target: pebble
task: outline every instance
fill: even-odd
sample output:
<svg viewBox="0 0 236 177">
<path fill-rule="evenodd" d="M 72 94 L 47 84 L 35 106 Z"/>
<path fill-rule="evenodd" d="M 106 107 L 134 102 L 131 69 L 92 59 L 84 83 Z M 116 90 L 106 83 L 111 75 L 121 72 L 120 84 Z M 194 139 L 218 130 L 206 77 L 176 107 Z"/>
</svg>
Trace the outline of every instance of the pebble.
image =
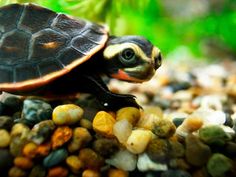
<svg viewBox="0 0 236 177">
<path fill-rule="evenodd" d="M 181 158 L 171 158 L 169 162 L 169 167 L 173 169 L 179 169 L 187 171 L 190 169 L 191 169 L 191 167 L 189 163 L 187 163 L 185 159 Z"/>
<path fill-rule="evenodd" d="M 135 129 L 134 131 L 133 129 L 130 135 L 127 140 L 126 145 L 127 150 L 135 154 L 139 154 L 145 151 L 145 150 L 147 146 L 151 140 L 152 138 L 152 134 L 150 130 L 139 129 Z"/>
<path fill-rule="evenodd" d="M 7 149 L 0 148 L 0 169 L 1 175 L 3 172 L 7 172 L 8 169 L 13 166 L 13 157 L 9 150 Z"/>
<path fill-rule="evenodd" d="M 128 172 L 125 171 L 120 169 L 109 169 L 108 173 L 108 177 L 128 177 L 129 175 L 128 176 Z"/>
<path fill-rule="evenodd" d="M 116 139 L 100 138 L 102 139 L 98 139 L 93 142 L 93 148 L 96 152 L 102 156 L 107 158 L 111 156 L 112 154 L 116 153 L 119 149 L 119 144 Z"/>
<path fill-rule="evenodd" d="M 3 129 L 0 129 L 0 148 L 4 148 L 9 146 L 11 138 L 10 135 L 7 130 Z"/>
<path fill-rule="evenodd" d="M 24 137 L 28 136 L 29 132 L 30 132 L 30 128 L 24 124 L 20 123 L 16 123 L 12 128 L 10 133 L 11 137 L 17 136 Z"/>
<path fill-rule="evenodd" d="M 83 171 L 82 176 L 83 177 L 101 177 L 100 173 L 98 171 L 90 169 L 87 169 Z"/>
<path fill-rule="evenodd" d="M 72 104 L 67 104 L 63 105 L 60 105 L 55 108 L 54 109 L 52 114 L 52 118 L 55 124 L 58 125 L 72 125 L 78 123 L 82 117 L 84 113 L 83 109 L 80 107 L 76 105 Z"/>
<path fill-rule="evenodd" d="M 106 163 L 111 165 L 119 169 L 121 169 L 125 171 L 131 171 L 135 170 L 137 162 L 137 155 L 136 155 L 132 153 L 127 150 L 121 150 L 119 151 L 111 156 L 111 157 L 105 160 Z"/>
<path fill-rule="evenodd" d="M 14 160 L 14 164 L 15 166 L 20 168 L 23 169 L 29 169 L 33 167 L 33 161 L 30 159 L 26 157 L 20 156 L 16 157 Z"/>
<path fill-rule="evenodd" d="M 227 155 L 228 157 L 232 157 L 235 158 L 236 156 L 236 142 L 227 142 L 225 146 L 225 149 L 223 153 Z"/>
<path fill-rule="evenodd" d="M 92 128 L 92 122 L 90 120 L 83 118 L 80 120 L 80 126 L 89 130 L 93 129 Z"/>
<path fill-rule="evenodd" d="M 10 151 L 12 155 L 17 156 L 23 155 L 22 154 L 22 149 L 23 149 L 25 144 L 26 144 L 28 140 L 26 138 L 22 138 L 19 136 L 14 136 L 16 137 L 11 137 L 10 147 Z"/>
<path fill-rule="evenodd" d="M 52 109 L 51 105 L 41 100 L 33 99 L 26 99 L 25 101 L 24 99 L 23 105 L 22 116 L 24 120 L 25 118 L 25 123 L 30 126 L 38 123 L 44 120 L 46 120 L 51 119 Z"/>
<path fill-rule="evenodd" d="M 118 121 L 124 119 L 128 120 L 129 123 L 131 123 L 132 127 L 133 125 L 134 127 L 139 120 L 140 116 L 140 110 L 134 107 L 126 107 L 119 109 L 116 113 L 116 121 Z"/>
<path fill-rule="evenodd" d="M 207 164 L 207 170 L 209 174 L 213 177 L 218 177 L 225 176 L 226 172 L 228 172 L 233 169 L 233 164 L 232 160 L 222 154 L 218 153 L 213 154 L 212 156 L 209 160 Z"/>
<path fill-rule="evenodd" d="M 42 157 L 46 156 L 50 153 L 51 149 L 51 142 L 48 142 L 38 145 L 35 154 L 36 152 L 36 156 Z"/>
<path fill-rule="evenodd" d="M 63 177 L 67 177 L 68 175 L 68 171 L 65 167 L 57 166 L 58 167 L 53 167 L 48 170 L 48 172 L 47 177 L 59 177 L 57 176 Z"/>
<path fill-rule="evenodd" d="M 230 136 L 219 126 L 215 125 L 209 125 L 204 127 L 199 130 L 199 138 L 205 143 L 209 145 L 218 146 L 223 146 L 226 142 L 230 140 Z"/>
<path fill-rule="evenodd" d="M 46 170 L 43 166 L 39 165 L 37 165 L 33 167 L 29 174 L 29 177 L 45 177 L 46 175 Z"/>
<path fill-rule="evenodd" d="M 5 113 L 5 106 L 0 100 L 0 116 L 4 115 Z"/>
<path fill-rule="evenodd" d="M 173 122 L 170 120 L 166 118 L 167 119 L 161 118 L 160 119 L 156 121 L 153 127 L 152 132 L 157 136 L 161 138 L 167 138 L 172 137 L 176 130 L 176 128 Z"/>
<path fill-rule="evenodd" d="M 37 144 L 33 143 L 34 142 L 30 142 L 26 144 L 25 145 L 23 149 L 23 155 L 29 158 L 35 158 L 37 154 L 37 148 L 38 148 Z"/>
<path fill-rule="evenodd" d="M 92 123 L 94 131 L 106 137 L 112 137 L 114 136 L 113 131 L 113 127 L 116 121 L 112 116 L 112 115 L 104 111 L 99 111 L 94 118 Z"/>
<path fill-rule="evenodd" d="M 72 153 L 82 148 L 83 147 L 85 147 L 92 139 L 92 137 L 90 133 L 86 128 L 81 127 L 77 127 L 73 129 L 73 134 L 72 139 L 68 145 L 68 150 L 71 154 Z"/>
<path fill-rule="evenodd" d="M 89 148 L 83 148 L 85 149 L 81 149 L 79 153 L 79 158 L 84 164 L 86 168 L 99 169 L 104 163 L 104 159 L 97 153 L 93 150 Z"/>
<path fill-rule="evenodd" d="M 67 150 L 63 148 L 55 150 L 51 152 L 50 153 L 50 154 L 43 159 L 43 163 L 44 167 L 45 167 L 49 168 L 58 164 L 63 161 L 67 158 L 68 154 Z"/>
<path fill-rule="evenodd" d="M 66 126 L 60 126 L 59 128 L 58 126 L 52 135 L 51 140 L 52 144 L 52 148 L 55 149 L 59 148 L 60 147 L 69 141 L 72 137 L 72 129 L 70 127 Z"/>
<path fill-rule="evenodd" d="M 156 163 L 150 159 L 148 155 L 145 153 L 143 153 L 138 156 L 137 167 L 139 171 L 150 171 L 148 170 L 157 171 L 166 171 L 168 168 L 167 164 L 163 163 Z"/>
<path fill-rule="evenodd" d="M 3 105 L 4 103 L 4 113 L 8 115 L 12 115 L 16 112 L 21 110 L 23 103 L 22 105 L 22 101 L 19 97 L 13 96 L 9 96 L 4 100 Z"/>
<path fill-rule="evenodd" d="M 84 167 L 84 165 L 83 161 L 82 161 L 78 158 L 79 157 L 75 155 L 71 155 L 66 158 L 66 163 L 70 169 L 73 173 L 78 174 L 80 170 Z"/>
<path fill-rule="evenodd" d="M 160 177 L 192 177 L 191 174 L 185 171 L 181 170 L 168 170 L 164 172 L 163 172 Z"/>
<path fill-rule="evenodd" d="M 0 116 L 0 129 L 7 129 L 5 130 L 10 131 L 13 125 L 13 123 L 14 123 L 12 118 L 8 116 Z"/>
<path fill-rule="evenodd" d="M 185 153 L 185 149 L 184 145 L 179 142 L 175 140 L 170 140 L 169 138 L 169 142 L 168 140 L 170 146 L 169 153 L 170 157 L 175 158 L 177 158 L 184 157 Z"/>
<path fill-rule="evenodd" d="M 155 138 L 153 139 L 149 142 L 149 143 L 147 147 L 146 152 L 148 154 L 149 158 L 155 162 L 166 162 L 167 158 L 168 160 L 168 155 L 170 147 L 168 140 L 164 139 Z"/>
<path fill-rule="evenodd" d="M 113 126 L 113 133 L 114 135 L 118 140 L 121 144 L 125 144 L 129 136 L 131 135 L 133 126 L 132 125 L 127 119 L 121 119 L 123 120 L 116 121 L 114 125 Z"/>
<path fill-rule="evenodd" d="M 8 173 L 8 177 L 27 177 L 28 176 L 26 171 L 18 167 L 13 166 L 9 171 Z"/>
<path fill-rule="evenodd" d="M 187 162 L 192 165 L 195 166 L 199 167 L 205 165 L 210 157 L 211 157 L 211 151 L 210 147 L 203 143 L 202 143 L 198 137 L 191 134 L 189 134 L 186 138 L 185 140 L 186 148 L 185 154 Z"/>
<path fill-rule="evenodd" d="M 172 120 L 175 126 L 178 127 L 182 124 L 185 119 L 186 118 L 181 117 L 177 117 Z"/>
<path fill-rule="evenodd" d="M 31 130 L 29 139 L 35 143 L 39 145 L 40 144 L 41 144 L 50 138 L 50 137 L 52 133 L 56 127 L 53 121 L 51 120 L 44 120 L 46 121 L 42 121 L 37 124 L 34 125 L 34 126 Z"/>
</svg>

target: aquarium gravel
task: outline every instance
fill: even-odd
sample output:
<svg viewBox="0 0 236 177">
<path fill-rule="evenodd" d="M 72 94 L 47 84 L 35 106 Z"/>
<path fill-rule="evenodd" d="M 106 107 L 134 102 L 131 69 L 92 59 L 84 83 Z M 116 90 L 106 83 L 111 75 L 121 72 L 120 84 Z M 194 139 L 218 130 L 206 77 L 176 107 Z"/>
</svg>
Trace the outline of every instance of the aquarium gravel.
<svg viewBox="0 0 236 177">
<path fill-rule="evenodd" d="M 86 177 L 126 177 L 130 176 L 155 177 L 236 177 L 236 74 L 235 69 L 236 63 L 232 61 L 226 61 L 213 64 L 199 63 L 166 63 L 152 80 L 142 85 L 135 85 L 112 81 L 109 86 L 114 92 L 135 94 L 138 101 L 144 108 L 125 107 L 115 111 L 107 111 L 100 107 L 93 96 L 81 94 L 77 99 L 69 100 L 48 100 L 32 97 L 20 98 L 13 95 L 4 95 L 0 104 L 0 170 L 1 176 L 18 177 L 67 177 L 81 176 Z"/>
</svg>

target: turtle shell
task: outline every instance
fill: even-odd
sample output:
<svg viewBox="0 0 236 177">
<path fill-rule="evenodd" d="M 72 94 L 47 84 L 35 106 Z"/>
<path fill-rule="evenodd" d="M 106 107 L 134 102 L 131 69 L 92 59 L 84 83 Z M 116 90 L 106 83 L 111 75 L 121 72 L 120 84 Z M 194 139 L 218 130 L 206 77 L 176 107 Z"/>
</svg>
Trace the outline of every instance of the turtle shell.
<svg viewBox="0 0 236 177">
<path fill-rule="evenodd" d="M 67 73 L 74 68 L 87 60 L 102 48 L 104 47 L 108 37 L 108 32 L 104 27 L 81 19 L 75 19 L 64 14 L 58 13 L 42 7 L 32 4 L 12 4 L 0 8 L 0 90 L 5 91 L 11 91 L 26 90 L 39 87 Z"/>
</svg>

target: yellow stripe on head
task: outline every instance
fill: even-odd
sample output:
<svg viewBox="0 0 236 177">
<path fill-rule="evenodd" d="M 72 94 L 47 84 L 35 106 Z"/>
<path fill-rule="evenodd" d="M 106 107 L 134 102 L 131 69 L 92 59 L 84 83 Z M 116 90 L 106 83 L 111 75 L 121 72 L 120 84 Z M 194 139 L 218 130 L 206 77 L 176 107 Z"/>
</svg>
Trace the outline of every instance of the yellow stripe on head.
<svg viewBox="0 0 236 177">
<path fill-rule="evenodd" d="M 110 59 L 111 59 L 116 55 L 120 53 L 125 49 L 126 49 L 130 48 L 134 50 L 136 56 L 138 56 L 144 60 L 145 60 L 149 62 L 150 60 L 141 48 L 137 45 L 133 43 L 128 43 L 128 42 L 126 43 L 110 45 L 106 47 L 103 53 L 104 54 L 104 58 L 109 60 Z"/>
</svg>

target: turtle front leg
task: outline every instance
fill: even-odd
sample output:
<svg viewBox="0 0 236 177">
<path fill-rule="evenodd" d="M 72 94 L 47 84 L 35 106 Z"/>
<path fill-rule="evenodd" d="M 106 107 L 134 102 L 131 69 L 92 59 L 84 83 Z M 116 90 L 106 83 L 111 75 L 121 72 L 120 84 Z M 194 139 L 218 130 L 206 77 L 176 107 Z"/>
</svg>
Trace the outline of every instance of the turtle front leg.
<svg viewBox="0 0 236 177">
<path fill-rule="evenodd" d="M 136 99 L 135 101 L 135 96 L 127 94 L 117 94 L 113 93 L 108 89 L 106 85 L 103 81 L 99 76 L 86 76 L 88 75 L 84 76 L 86 79 L 86 86 L 87 86 L 86 90 L 91 93 L 94 94 L 99 101 L 105 109 L 112 110 L 116 110 L 123 107 L 129 107 L 127 106 L 141 108 L 141 106 L 137 104 Z"/>
</svg>

